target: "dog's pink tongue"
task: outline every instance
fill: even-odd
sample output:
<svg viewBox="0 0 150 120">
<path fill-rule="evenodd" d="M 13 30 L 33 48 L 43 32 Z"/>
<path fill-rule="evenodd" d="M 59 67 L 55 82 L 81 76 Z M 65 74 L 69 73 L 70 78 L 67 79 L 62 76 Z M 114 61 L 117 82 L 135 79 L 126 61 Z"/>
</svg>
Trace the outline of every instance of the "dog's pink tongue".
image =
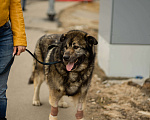
<svg viewBox="0 0 150 120">
<path fill-rule="evenodd" d="M 68 63 L 66 66 L 67 71 L 71 71 L 74 65 L 74 63 Z"/>
</svg>

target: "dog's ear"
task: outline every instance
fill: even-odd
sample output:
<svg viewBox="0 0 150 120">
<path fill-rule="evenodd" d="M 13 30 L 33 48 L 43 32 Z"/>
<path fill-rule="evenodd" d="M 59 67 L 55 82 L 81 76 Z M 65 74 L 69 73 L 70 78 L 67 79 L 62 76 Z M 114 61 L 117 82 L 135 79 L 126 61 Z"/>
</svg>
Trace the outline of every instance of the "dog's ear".
<svg viewBox="0 0 150 120">
<path fill-rule="evenodd" d="M 86 39 L 89 43 L 93 45 L 93 44 L 96 45 L 98 44 L 97 40 L 93 37 L 88 35 L 87 34 Z"/>
<path fill-rule="evenodd" d="M 66 37 L 67 34 L 65 33 L 66 34 L 62 34 L 60 38 L 60 42 L 61 42 L 65 41 Z"/>
</svg>

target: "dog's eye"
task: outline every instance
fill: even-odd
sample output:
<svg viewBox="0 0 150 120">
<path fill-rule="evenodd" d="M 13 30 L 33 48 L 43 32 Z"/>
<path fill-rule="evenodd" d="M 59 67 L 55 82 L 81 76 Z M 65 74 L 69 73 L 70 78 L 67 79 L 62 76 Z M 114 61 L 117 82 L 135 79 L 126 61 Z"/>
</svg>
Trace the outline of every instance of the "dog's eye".
<svg viewBox="0 0 150 120">
<path fill-rule="evenodd" d="M 75 46 L 72 48 L 77 49 L 79 48 L 79 46 Z"/>
</svg>

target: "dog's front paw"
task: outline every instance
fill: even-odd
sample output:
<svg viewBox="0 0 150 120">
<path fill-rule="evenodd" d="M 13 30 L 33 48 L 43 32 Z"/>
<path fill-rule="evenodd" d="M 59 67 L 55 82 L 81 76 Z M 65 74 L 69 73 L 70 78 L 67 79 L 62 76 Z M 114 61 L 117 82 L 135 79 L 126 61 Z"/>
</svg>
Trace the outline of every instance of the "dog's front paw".
<svg viewBox="0 0 150 120">
<path fill-rule="evenodd" d="M 57 116 L 52 116 L 50 113 L 49 118 L 49 120 L 57 120 Z"/>
<path fill-rule="evenodd" d="M 35 106 L 41 106 L 42 105 L 39 100 L 33 100 L 33 101 L 32 105 Z"/>
<path fill-rule="evenodd" d="M 58 106 L 62 108 L 68 108 L 69 107 L 68 103 L 63 101 L 64 102 L 59 101 Z"/>
</svg>

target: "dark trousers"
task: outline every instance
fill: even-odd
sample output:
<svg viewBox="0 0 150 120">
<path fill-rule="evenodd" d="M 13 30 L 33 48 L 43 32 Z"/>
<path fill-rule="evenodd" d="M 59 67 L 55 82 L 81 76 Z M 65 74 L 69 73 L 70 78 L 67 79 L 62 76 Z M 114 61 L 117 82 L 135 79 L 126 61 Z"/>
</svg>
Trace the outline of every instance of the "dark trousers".
<svg viewBox="0 0 150 120">
<path fill-rule="evenodd" d="M 11 29 L 9 23 L 6 23 L 4 26 L 0 27 L 0 72 L 4 70 L 5 67 L 12 57 L 13 51 L 13 37 Z M 7 72 L 2 75 L 0 75 L 0 120 L 5 120 L 6 113 L 7 103 L 6 93 L 7 87 L 7 82 L 9 73 L 9 69 Z"/>
</svg>

